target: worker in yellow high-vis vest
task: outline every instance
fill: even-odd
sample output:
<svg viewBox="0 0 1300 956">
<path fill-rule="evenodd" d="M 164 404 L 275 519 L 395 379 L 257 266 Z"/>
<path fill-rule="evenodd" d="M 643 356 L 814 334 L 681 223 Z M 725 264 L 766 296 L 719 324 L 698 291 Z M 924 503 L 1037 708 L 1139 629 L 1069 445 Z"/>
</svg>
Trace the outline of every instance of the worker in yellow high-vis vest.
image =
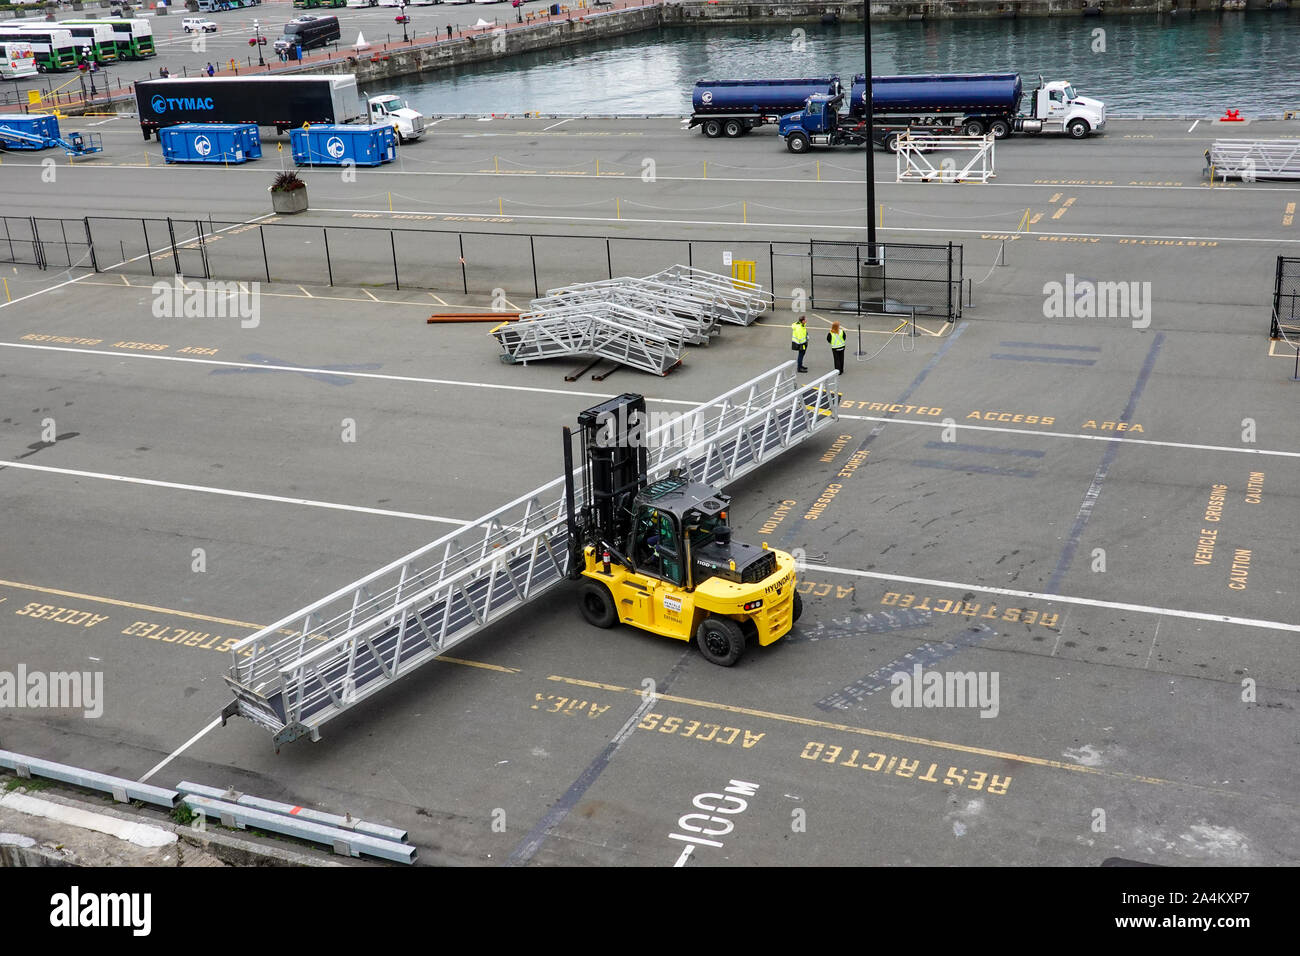
<svg viewBox="0 0 1300 956">
<path fill-rule="evenodd" d="M 798 363 L 797 372 L 807 372 L 804 362 L 804 357 L 807 349 L 808 333 L 805 316 L 801 316 L 791 325 L 792 335 L 792 349 L 797 352 Z"/>
<path fill-rule="evenodd" d="M 839 323 L 835 321 L 826 337 L 831 348 L 835 367 L 837 372 L 842 375 L 844 371 L 844 359 L 846 343 L 846 336 Z"/>
</svg>

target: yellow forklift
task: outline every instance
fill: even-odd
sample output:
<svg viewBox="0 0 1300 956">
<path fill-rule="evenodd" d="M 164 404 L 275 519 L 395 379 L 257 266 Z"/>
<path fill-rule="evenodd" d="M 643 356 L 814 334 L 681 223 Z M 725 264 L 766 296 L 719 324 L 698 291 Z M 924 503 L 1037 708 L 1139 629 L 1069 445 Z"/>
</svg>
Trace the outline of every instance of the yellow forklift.
<svg viewBox="0 0 1300 956">
<path fill-rule="evenodd" d="M 796 591 L 795 560 L 789 553 L 734 541 L 726 516 L 731 498 L 679 471 L 650 483 L 647 479 L 648 453 L 644 396 L 626 393 L 581 413 L 578 419 L 584 489 L 581 507 L 575 508 L 574 434 L 564 427 L 564 451 L 568 516 L 569 577 L 582 581 L 579 600 L 583 617 L 592 625 L 606 629 L 620 622 L 684 641 L 694 640 L 705 659 L 722 666 L 732 666 L 743 656 L 749 638 L 765 647 L 787 634 L 802 613 L 802 598 Z"/>
</svg>

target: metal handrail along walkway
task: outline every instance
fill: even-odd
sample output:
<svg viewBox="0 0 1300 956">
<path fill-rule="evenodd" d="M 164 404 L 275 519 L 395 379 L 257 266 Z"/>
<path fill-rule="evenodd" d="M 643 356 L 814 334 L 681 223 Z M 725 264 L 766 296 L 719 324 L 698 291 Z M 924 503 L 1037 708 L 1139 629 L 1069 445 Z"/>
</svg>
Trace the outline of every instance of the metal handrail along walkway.
<svg viewBox="0 0 1300 956">
<path fill-rule="evenodd" d="M 234 695 L 221 717 L 245 716 L 271 732 L 276 747 L 305 735 L 317 740 L 323 724 L 544 593 L 566 577 L 568 559 L 564 477 L 557 478 L 238 642 L 231 650 L 232 662 L 226 681 Z M 649 479 L 654 480 L 681 466 L 695 479 L 722 488 L 826 427 L 838 417 L 837 377 L 834 371 L 801 386 L 795 379 L 795 362 L 787 362 L 654 429 L 649 433 Z"/>
<path fill-rule="evenodd" d="M 1257 141 L 1229 139 L 1215 141 L 1205 155 L 1207 163 L 1207 172 L 1210 176 L 1225 179 L 1230 176 L 1249 181 L 1256 179 L 1300 179 L 1300 140 L 1261 140 Z"/>
</svg>

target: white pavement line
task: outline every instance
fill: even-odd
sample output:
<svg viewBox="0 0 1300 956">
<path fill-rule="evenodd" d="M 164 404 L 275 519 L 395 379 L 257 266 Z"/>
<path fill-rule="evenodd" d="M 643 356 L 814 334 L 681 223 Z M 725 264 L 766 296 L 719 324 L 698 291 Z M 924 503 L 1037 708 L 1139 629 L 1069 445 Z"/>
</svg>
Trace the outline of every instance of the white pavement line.
<svg viewBox="0 0 1300 956">
<path fill-rule="evenodd" d="M 115 116 L 110 118 L 87 124 L 87 125 L 91 127 L 95 127 L 103 125 L 107 123 L 112 122 L 119 118 Z"/>
<path fill-rule="evenodd" d="M 619 218 L 583 216 L 555 216 L 529 215 L 507 212 L 505 217 L 515 220 L 639 224 L 683 226 L 723 226 L 733 229 L 788 229 L 834 231 L 869 229 L 867 225 L 783 222 L 759 222 L 737 223 L 733 221 L 717 220 Z M 1278 244 L 1300 244 L 1300 239 L 1249 237 L 1162 235 L 1139 233 L 1089 233 L 1049 230 L 1042 232 L 1027 232 L 1023 234 L 1026 239 L 1041 236 L 1060 236 L 1088 238 L 1136 239 L 1203 242 L 1207 241 Z M 387 210 L 317 207 L 316 212 L 381 214 L 411 216 L 455 217 L 459 220 L 491 217 L 492 213 L 415 210 Z M 932 233 L 977 235 L 998 232 L 995 228 L 975 229 L 961 229 L 936 227 L 882 226 L 879 231 L 897 233 Z"/>
<path fill-rule="evenodd" d="M 1193 131 L 1199 124 L 1200 120 L 1195 120 L 1187 132 L 1189 133 Z"/>
<path fill-rule="evenodd" d="M 90 478 L 178 490 L 327 509 L 464 526 L 470 522 L 444 517 L 351 505 L 346 504 L 280 496 L 143 478 L 0 460 L 0 470 L 11 468 L 75 477 Z"/>
<path fill-rule="evenodd" d="M 1038 592 L 1010 589 L 967 583 L 923 578 L 854 569 L 815 565 L 817 573 L 830 573 L 904 583 L 973 591 L 1012 597 L 1160 615 L 1265 629 L 1279 630 L 1300 633 L 1300 624 L 1296 624 L 1191 611 Z"/>
<path fill-rule="evenodd" d="M 188 740 L 140 778 L 137 782 L 144 783 L 178 756 L 221 723 L 221 717 L 216 717 L 205 727 Z"/>
<path fill-rule="evenodd" d="M 1069 433 L 1028 429 L 1019 429 L 977 425 L 957 425 L 955 428 L 998 433 L 1044 437 L 1126 443 L 1179 449 L 1184 450 L 1226 452 L 1296 458 L 1300 458 L 1300 451 L 1291 451 L 1196 444 L 1131 438 L 1112 434 L 1097 434 Z M 935 422 L 906 419 L 840 414 L 840 419 L 919 425 L 931 427 L 945 427 L 942 422 Z"/>
<path fill-rule="evenodd" d="M 429 378 L 295 366 L 285 366 L 166 355 L 107 352 L 103 350 L 0 341 L 0 347 L 16 348 L 106 356 L 123 359 L 160 360 L 212 366 L 301 373 L 343 375 L 356 378 L 435 385 L 607 399 L 613 397 L 610 393 Z M 1173 442 L 1130 438 L 1111 434 L 1097 435 L 975 425 L 960 425 L 956 427 L 976 431 L 1054 438 L 1126 443 L 1187 450 L 1240 453 L 1279 457 L 1300 458 L 1300 452 Z M 935 427 L 944 427 L 943 423 L 910 419 L 840 414 L 839 419 Z M 646 396 L 647 401 L 693 407 L 699 405 L 697 401 Z"/>
<path fill-rule="evenodd" d="M 551 126 L 545 127 L 543 131 L 548 131 L 564 124 L 572 121 L 572 117 L 553 124 Z"/>
</svg>

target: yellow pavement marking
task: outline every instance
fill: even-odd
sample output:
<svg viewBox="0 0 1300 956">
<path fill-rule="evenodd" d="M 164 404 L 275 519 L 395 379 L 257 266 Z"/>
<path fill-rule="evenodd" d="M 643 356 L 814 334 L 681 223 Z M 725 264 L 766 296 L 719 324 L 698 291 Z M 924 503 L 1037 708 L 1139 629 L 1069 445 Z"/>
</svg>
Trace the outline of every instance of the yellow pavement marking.
<svg viewBox="0 0 1300 956">
<path fill-rule="evenodd" d="M 262 630 L 265 625 L 174 609 L 94 595 L 0 579 L 0 586 L 4 586 L 133 609 L 152 612 L 244 628 L 254 631 Z M 445 656 L 436 659 L 445 662 L 514 674 L 519 673 L 521 669 Z M 8 599 L 0 597 L 0 603 Z"/>
<path fill-rule="evenodd" d="M 1156 785 L 1181 785 L 1212 792 L 1231 793 L 1235 791 L 1191 783 L 1074 764 L 1056 760 L 959 744 L 952 742 L 889 732 L 715 702 L 656 693 L 656 699 L 805 726 L 831 730 L 969 754 L 1016 761 L 1025 764 Z M 643 695 L 642 689 L 588 681 L 557 675 L 550 675 L 547 680 L 612 691 Z"/>
</svg>

